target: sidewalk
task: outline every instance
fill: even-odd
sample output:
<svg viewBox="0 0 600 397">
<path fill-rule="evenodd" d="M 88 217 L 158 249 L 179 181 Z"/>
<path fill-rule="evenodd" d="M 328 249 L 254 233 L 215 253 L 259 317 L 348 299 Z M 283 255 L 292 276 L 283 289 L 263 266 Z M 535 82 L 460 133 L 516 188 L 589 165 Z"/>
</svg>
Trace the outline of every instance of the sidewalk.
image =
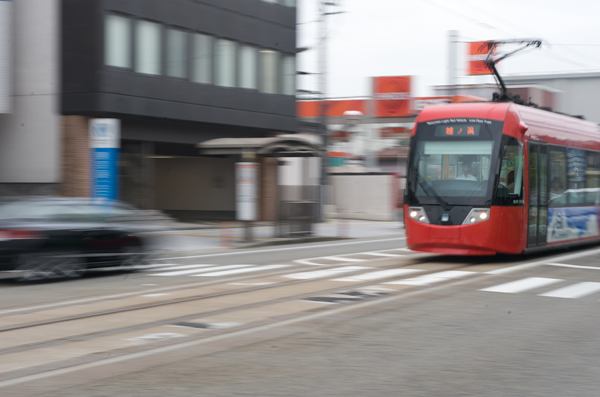
<svg viewBox="0 0 600 397">
<path fill-rule="evenodd" d="M 149 233 L 152 243 L 152 250 L 165 252 L 180 251 L 186 251 L 223 248 L 246 248 L 270 245 L 304 243 L 311 242 L 353 238 L 363 238 L 385 236 L 404 236 L 404 229 L 402 223 L 396 222 L 365 221 L 357 220 L 332 220 L 327 222 L 314 224 L 312 235 L 297 237 L 277 237 L 277 226 L 270 222 L 256 222 L 252 224 L 251 233 L 252 237 L 251 241 L 244 240 L 245 232 L 242 222 L 212 223 L 193 223 L 167 222 L 161 223 L 166 230 Z"/>
</svg>

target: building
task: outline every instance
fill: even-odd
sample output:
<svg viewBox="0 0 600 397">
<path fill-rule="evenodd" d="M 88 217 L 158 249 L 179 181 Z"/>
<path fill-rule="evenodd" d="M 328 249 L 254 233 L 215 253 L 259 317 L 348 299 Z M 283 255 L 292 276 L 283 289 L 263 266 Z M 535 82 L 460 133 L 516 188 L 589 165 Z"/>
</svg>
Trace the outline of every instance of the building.
<svg viewBox="0 0 600 397">
<path fill-rule="evenodd" d="M 8 17 L 13 46 L 4 53 L 12 67 L 8 72 L 14 84 L 6 99 L 10 106 L 0 117 L 0 195 L 25 194 L 60 194 L 70 196 L 90 196 L 89 120 L 95 118 L 120 119 L 120 198 L 143 208 L 229 214 L 235 209 L 234 156 L 200 157 L 196 144 L 214 138 L 267 137 L 279 133 L 294 133 L 297 129 L 295 98 L 296 0 L 21 0 L 0 2 L 9 4 Z"/>
</svg>

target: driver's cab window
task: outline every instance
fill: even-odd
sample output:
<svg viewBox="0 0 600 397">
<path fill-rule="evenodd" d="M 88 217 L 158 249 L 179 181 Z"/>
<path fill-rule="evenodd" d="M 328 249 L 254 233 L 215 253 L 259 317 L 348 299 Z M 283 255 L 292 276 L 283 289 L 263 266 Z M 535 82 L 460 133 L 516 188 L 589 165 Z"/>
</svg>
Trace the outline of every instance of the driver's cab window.
<svg viewBox="0 0 600 397">
<path fill-rule="evenodd" d="M 523 146 L 517 139 L 510 137 L 505 137 L 504 147 L 501 160 L 497 191 L 497 196 L 501 204 L 506 205 L 519 205 L 523 204 L 523 189 L 524 185 L 523 172 Z"/>
</svg>

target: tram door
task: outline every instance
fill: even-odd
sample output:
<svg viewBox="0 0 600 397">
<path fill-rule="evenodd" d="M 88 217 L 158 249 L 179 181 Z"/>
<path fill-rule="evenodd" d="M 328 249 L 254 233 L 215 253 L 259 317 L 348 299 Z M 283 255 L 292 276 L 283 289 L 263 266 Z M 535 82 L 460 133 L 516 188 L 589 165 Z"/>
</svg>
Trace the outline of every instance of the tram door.
<svg viewBox="0 0 600 397">
<path fill-rule="evenodd" d="M 527 247 L 533 247 L 546 245 L 547 239 L 548 211 L 548 187 L 547 182 L 548 178 L 547 169 L 547 157 L 546 146 L 530 142 L 528 146 L 529 148 L 529 202 L 528 225 L 528 234 Z"/>
</svg>

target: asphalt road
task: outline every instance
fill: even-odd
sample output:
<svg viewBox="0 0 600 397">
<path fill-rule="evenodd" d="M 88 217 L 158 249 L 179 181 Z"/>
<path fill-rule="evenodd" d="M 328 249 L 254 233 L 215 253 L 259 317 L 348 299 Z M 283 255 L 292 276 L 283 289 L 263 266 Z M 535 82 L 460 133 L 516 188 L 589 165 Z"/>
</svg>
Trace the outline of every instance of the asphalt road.
<svg viewBox="0 0 600 397">
<path fill-rule="evenodd" d="M 596 396 L 600 387 L 600 340 L 598 336 L 600 287 L 600 249 L 588 248 L 521 260 L 506 261 L 502 258 L 479 259 L 433 257 L 430 263 L 466 263 L 460 278 L 439 276 L 436 282 L 416 278 L 403 282 L 412 288 L 357 303 L 337 303 L 324 314 L 252 329 L 180 348 L 178 353 L 145 354 L 133 359 L 81 372 L 65 370 L 49 384 L 42 383 L 33 395 L 49 397 L 152 396 L 390 396 Z M 335 261 L 337 256 L 351 254 L 350 259 L 381 250 L 397 249 L 398 241 L 391 238 L 363 240 L 344 245 L 330 243 L 293 247 L 273 247 L 234 254 L 172 259 L 181 263 L 208 259 L 223 266 L 239 261 L 236 255 L 257 265 L 284 261 L 306 271 Z M 103 289 L 117 291 L 141 285 L 140 280 L 164 280 L 156 283 L 180 284 L 188 281 L 191 275 L 157 276 L 137 272 L 128 277 L 109 275 L 62 284 L 56 283 L 21 287 L 9 285 L 14 295 L 31 287 L 47 298 L 63 297 L 62 290 L 83 294 L 87 285 L 94 294 Z M 384 289 L 391 284 L 373 282 L 374 287 Z"/>
</svg>

